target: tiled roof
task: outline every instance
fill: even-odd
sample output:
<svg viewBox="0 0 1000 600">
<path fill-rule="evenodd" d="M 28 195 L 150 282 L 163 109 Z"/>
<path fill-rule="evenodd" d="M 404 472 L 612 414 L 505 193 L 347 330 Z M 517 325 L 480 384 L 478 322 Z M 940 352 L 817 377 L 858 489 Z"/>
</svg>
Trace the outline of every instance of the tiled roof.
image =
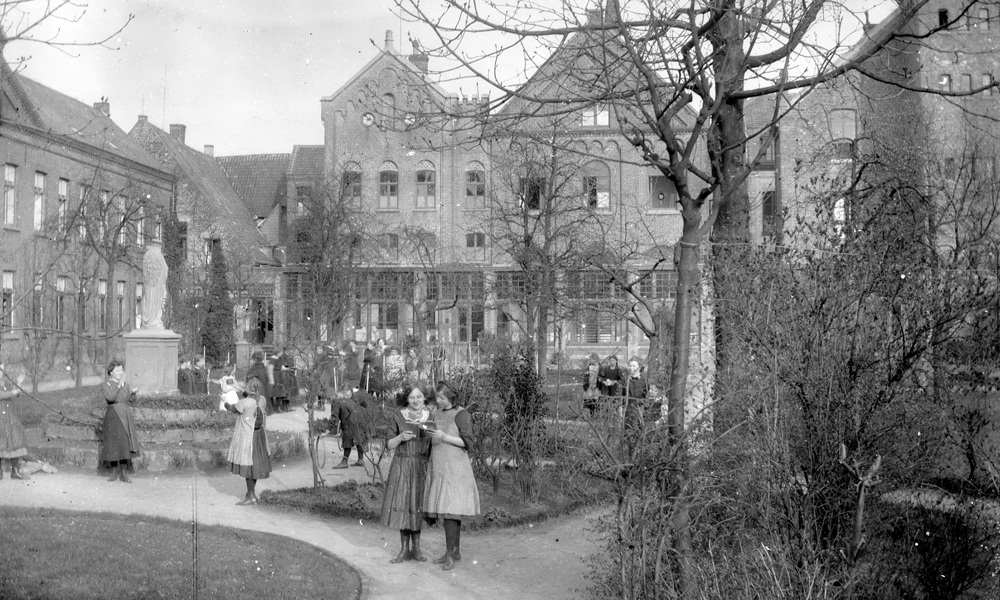
<svg viewBox="0 0 1000 600">
<path fill-rule="evenodd" d="M 297 145 L 293 147 L 291 159 L 291 164 L 288 174 L 294 176 L 305 176 L 322 177 L 324 170 L 324 146 L 303 146 Z"/>
<path fill-rule="evenodd" d="M 271 210 L 286 197 L 286 179 L 291 154 L 257 154 L 222 157 L 216 159 L 227 175 L 233 187 L 249 208 L 255 217 L 262 218 L 270 214 Z"/>
<path fill-rule="evenodd" d="M 234 238 L 248 248 L 255 248 L 268 245 L 267 241 L 257 229 L 254 217 L 230 183 L 225 173 L 214 158 L 188 146 L 175 136 L 145 121 L 140 121 L 136 128 L 142 128 L 145 135 L 154 134 L 170 158 L 176 163 L 175 174 L 180 180 L 197 189 L 197 201 L 205 204 L 201 207 L 187 206 L 178 206 L 179 212 L 199 213 L 202 218 L 209 218 L 213 220 L 212 227 L 224 227 L 232 233 Z"/>
<path fill-rule="evenodd" d="M 162 165 L 148 153 L 107 115 L 95 108 L 23 76 L 16 73 L 13 78 L 16 85 L 23 91 L 32 111 L 31 119 L 35 126 L 52 135 L 83 143 L 158 170 L 163 170 Z"/>
</svg>

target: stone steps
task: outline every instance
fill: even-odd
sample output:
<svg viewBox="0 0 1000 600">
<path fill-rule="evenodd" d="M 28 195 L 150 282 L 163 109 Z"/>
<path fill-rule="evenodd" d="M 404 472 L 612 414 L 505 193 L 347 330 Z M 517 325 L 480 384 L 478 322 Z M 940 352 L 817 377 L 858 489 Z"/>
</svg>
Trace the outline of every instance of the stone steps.
<svg viewBox="0 0 1000 600">
<path fill-rule="evenodd" d="M 140 442 L 140 456 L 134 463 L 136 470 L 163 471 L 174 469 L 196 468 L 205 470 L 227 466 L 226 456 L 231 438 L 221 440 L 164 442 Z M 29 438 L 29 454 L 41 460 L 46 460 L 55 465 L 68 465 L 89 469 L 100 469 L 100 441 L 92 441 L 61 438 Z M 289 452 L 297 436 L 289 433 L 268 431 L 269 453 Z"/>
</svg>

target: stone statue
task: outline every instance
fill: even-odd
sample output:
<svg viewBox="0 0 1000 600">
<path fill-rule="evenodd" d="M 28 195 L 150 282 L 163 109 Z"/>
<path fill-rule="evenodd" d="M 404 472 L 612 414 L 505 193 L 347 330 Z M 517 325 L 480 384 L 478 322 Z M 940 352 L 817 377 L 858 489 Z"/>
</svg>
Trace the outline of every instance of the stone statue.
<svg viewBox="0 0 1000 600">
<path fill-rule="evenodd" d="M 144 255 L 142 268 L 144 281 L 142 303 L 142 315 L 141 329 L 164 329 L 162 317 L 168 271 L 167 265 L 162 253 L 161 243 L 153 240 L 148 247 Z"/>
</svg>

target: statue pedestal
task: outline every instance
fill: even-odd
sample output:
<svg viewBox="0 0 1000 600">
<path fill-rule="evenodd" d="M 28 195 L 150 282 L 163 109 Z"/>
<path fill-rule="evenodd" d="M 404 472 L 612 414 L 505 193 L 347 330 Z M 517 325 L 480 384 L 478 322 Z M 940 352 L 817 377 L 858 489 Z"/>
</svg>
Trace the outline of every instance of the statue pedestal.
<svg viewBox="0 0 1000 600">
<path fill-rule="evenodd" d="M 250 364 L 250 344 L 244 339 L 240 338 L 236 343 L 236 357 L 235 364 L 239 370 L 243 371 L 249 368 Z"/>
<path fill-rule="evenodd" d="M 130 386 L 139 388 L 141 395 L 165 395 L 178 393 L 177 381 L 179 342 L 181 335 L 165 329 L 138 329 L 123 335 L 125 346 L 126 367 L 127 379 Z"/>
</svg>

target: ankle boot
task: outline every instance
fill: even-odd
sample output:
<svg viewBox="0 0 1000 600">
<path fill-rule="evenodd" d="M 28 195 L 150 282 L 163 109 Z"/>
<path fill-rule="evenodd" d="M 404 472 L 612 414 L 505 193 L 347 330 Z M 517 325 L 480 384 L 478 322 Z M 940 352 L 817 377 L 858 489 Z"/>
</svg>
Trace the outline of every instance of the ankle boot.
<svg viewBox="0 0 1000 600">
<path fill-rule="evenodd" d="M 348 460 L 347 458 L 343 458 L 341 462 L 333 467 L 335 469 L 347 469 L 349 465 L 348 464 Z"/>
<path fill-rule="evenodd" d="M 420 562 L 426 562 L 427 558 L 423 556 L 420 547 L 420 537 L 421 535 L 419 531 L 418 531 L 411 534 L 412 549 L 411 554 L 413 560 Z"/>
<path fill-rule="evenodd" d="M 120 480 L 125 483 L 132 483 L 132 480 L 128 476 L 126 472 L 126 467 L 122 466 L 123 467 L 119 467 L 119 472 Z"/>
<path fill-rule="evenodd" d="M 444 557 L 442 568 L 444 570 L 451 570 L 454 566 L 454 562 L 453 551 L 447 551 Z"/>
<path fill-rule="evenodd" d="M 116 466 L 110 468 L 110 475 L 107 480 L 108 481 L 117 481 L 119 477 L 119 474 L 117 464 Z"/>
<path fill-rule="evenodd" d="M 433 564 L 444 564 L 447 560 L 452 560 L 451 554 L 451 550 L 449 548 L 441 557 L 437 558 L 432 561 Z"/>
<path fill-rule="evenodd" d="M 407 560 L 410 560 L 411 556 L 408 543 L 410 538 L 409 534 L 401 529 L 400 534 L 400 549 L 398 554 L 394 558 L 390 560 L 390 564 L 398 564 Z"/>
</svg>

